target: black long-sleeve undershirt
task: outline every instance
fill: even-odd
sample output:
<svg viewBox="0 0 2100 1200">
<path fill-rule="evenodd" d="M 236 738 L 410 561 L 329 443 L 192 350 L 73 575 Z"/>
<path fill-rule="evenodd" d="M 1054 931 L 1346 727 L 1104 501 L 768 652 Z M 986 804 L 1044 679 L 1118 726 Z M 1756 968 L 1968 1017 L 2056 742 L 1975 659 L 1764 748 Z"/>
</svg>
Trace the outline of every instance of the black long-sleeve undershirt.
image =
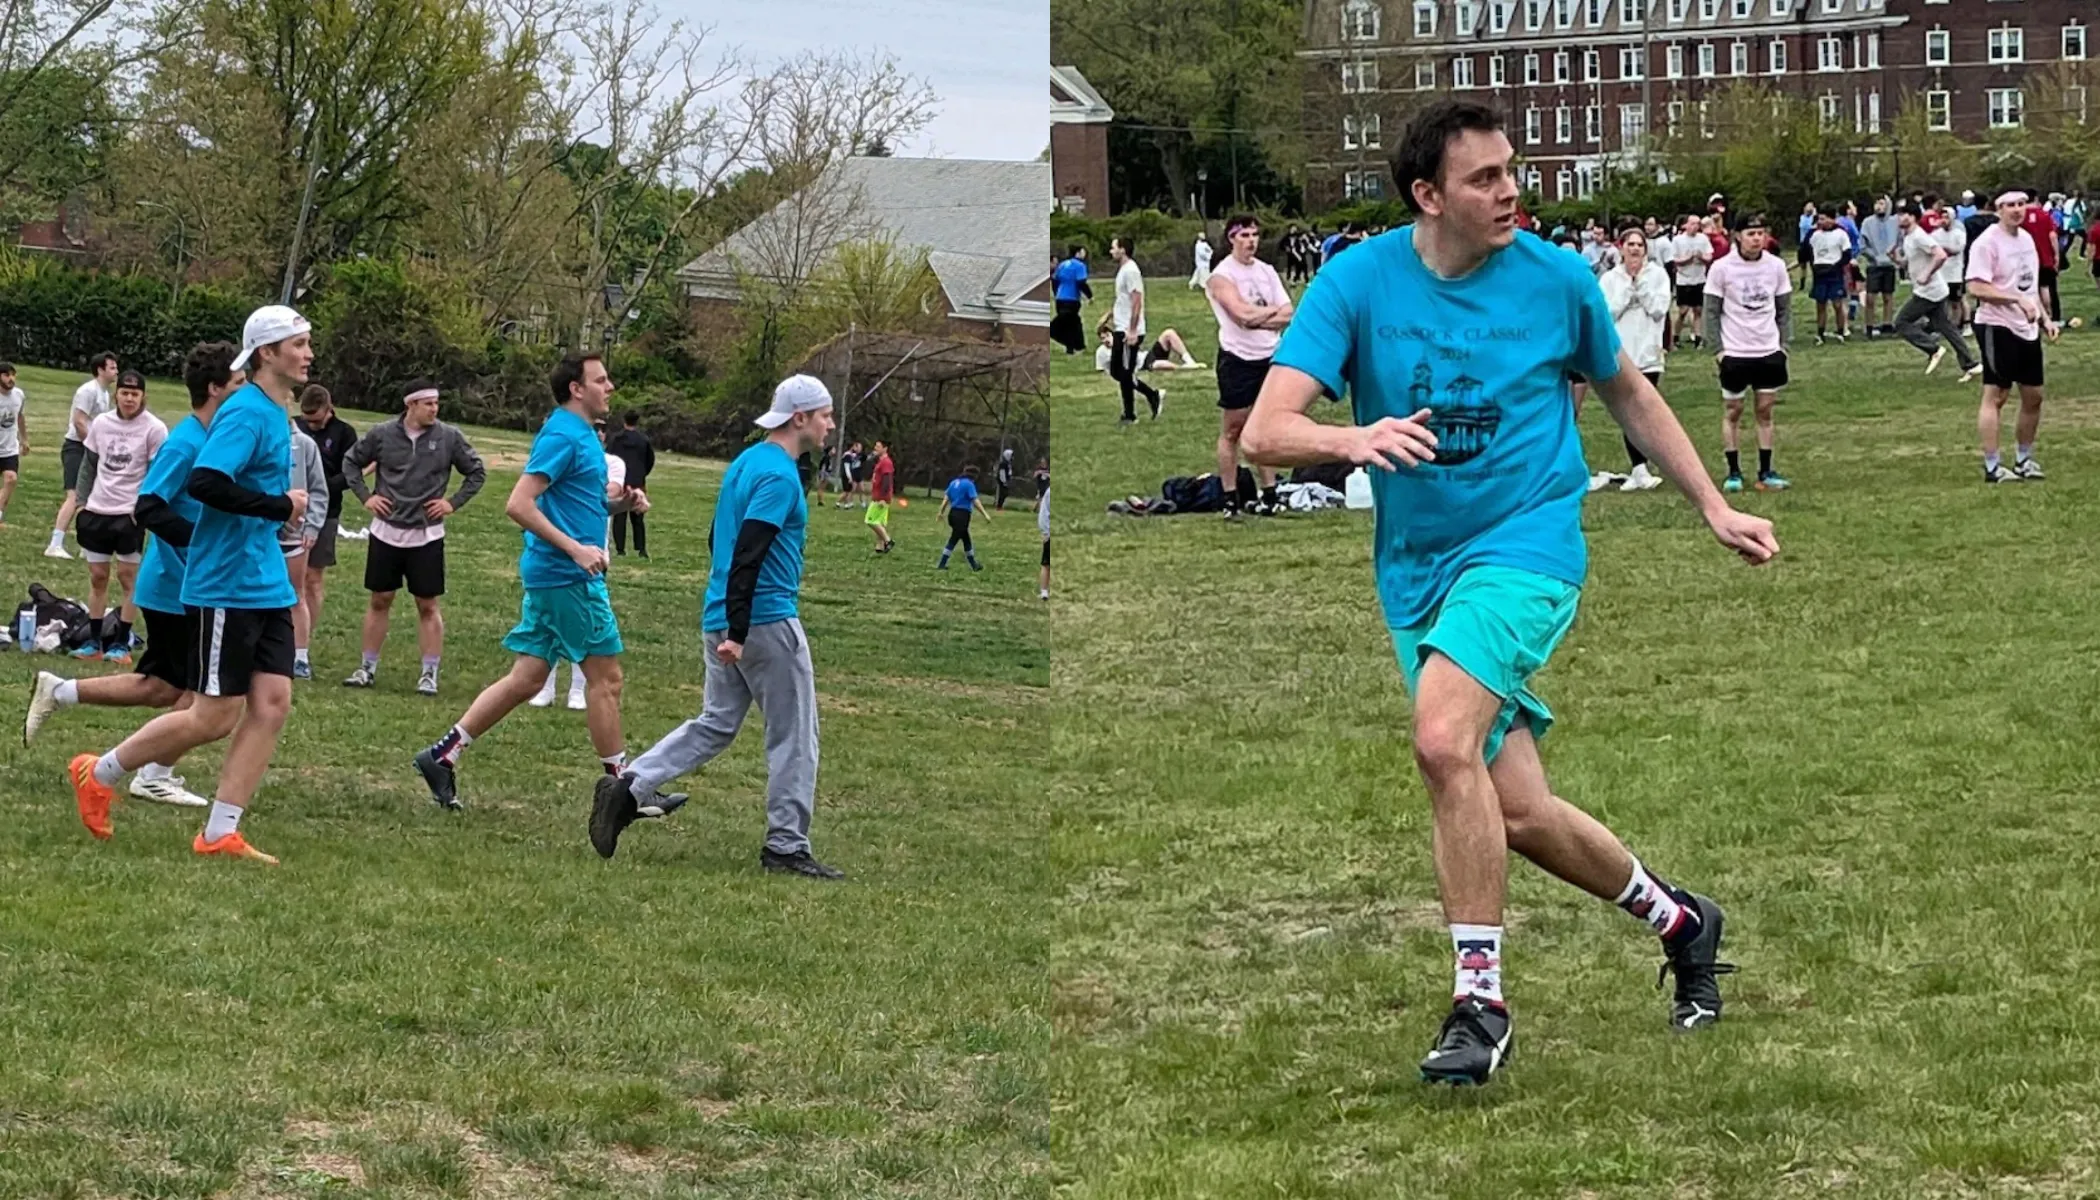
<svg viewBox="0 0 2100 1200">
<path fill-rule="evenodd" d="M 187 493 L 204 505 L 235 515 L 263 518 L 279 524 L 289 521 L 294 510 L 289 495 L 274 495 L 244 488 L 223 472 L 205 468 L 196 468 L 190 473 L 186 485 Z"/>
<path fill-rule="evenodd" d="M 741 644 L 748 636 L 757 581 L 762 566 L 780 530 L 779 526 L 759 520 L 747 519 L 741 524 L 730 567 L 725 602 L 728 625 L 727 639 Z"/>
<path fill-rule="evenodd" d="M 138 500 L 133 514 L 136 522 L 142 528 L 173 547 L 187 548 L 195 531 L 193 523 L 182 517 L 174 507 L 157 495 L 143 493 Z"/>
</svg>

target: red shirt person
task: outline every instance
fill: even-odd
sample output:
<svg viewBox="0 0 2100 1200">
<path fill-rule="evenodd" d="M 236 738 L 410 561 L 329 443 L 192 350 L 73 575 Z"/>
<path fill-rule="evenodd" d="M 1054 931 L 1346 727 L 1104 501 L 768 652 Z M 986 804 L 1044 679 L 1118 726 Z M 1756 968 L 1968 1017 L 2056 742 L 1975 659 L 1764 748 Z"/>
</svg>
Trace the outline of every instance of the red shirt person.
<svg viewBox="0 0 2100 1200">
<path fill-rule="evenodd" d="M 876 538 L 876 553 L 888 553 L 895 543 L 888 532 L 889 506 L 894 494 L 894 464 L 885 441 L 877 440 L 874 445 L 876 457 L 870 481 L 869 505 L 865 521 Z"/>
</svg>

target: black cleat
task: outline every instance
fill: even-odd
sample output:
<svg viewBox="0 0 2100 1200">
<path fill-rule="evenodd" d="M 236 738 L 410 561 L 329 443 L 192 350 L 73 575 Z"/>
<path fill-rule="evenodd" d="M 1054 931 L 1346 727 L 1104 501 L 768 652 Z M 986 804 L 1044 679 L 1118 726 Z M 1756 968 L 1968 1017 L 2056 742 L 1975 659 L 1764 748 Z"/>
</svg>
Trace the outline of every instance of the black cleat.
<svg viewBox="0 0 2100 1200">
<path fill-rule="evenodd" d="M 1736 973 L 1736 965 L 1716 961 L 1723 934 L 1724 919 L 1722 908 L 1709 898 L 1694 894 L 1689 898 L 1700 922 L 1699 932 L 1689 940 L 1675 947 L 1665 944 L 1667 958 L 1658 973 L 1657 989 L 1661 988 L 1664 976 L 1674 971 L 1676 975 L 1675 994 L 1670 1021 L 1673 1031 L 1691 1031 L 1716 1023 L 1720 1018 L 1723 1005 L 1717 982 L 1717 975 Z"/>
<path fill-rule="evenodd" d="M 839 880 L 844 878 L 844 873 L 815 860 L 808 850 L 804 850 L 789 854 L 782 854 L 765 847 L 761 852 L 761 863 L 765 870 L 772 873 L 791 873 L 822 880 Z"/>
<path fill-rule="evenodd" d="M 1513 1056 L 1513 1033 L 1507 1009 L 1470 996 L 1457 1000 L 1443 1024 L 1435 1046 L 1419 1065 L 1424 1082 L 1463 1085 L 1482 1085 Z"/>
<path fill-rule="evenodd" d="M 463 809 L 456 790 L 456 775 L 453 767 L 439 760 L 428 748 L 417 754 L 414 760 L 415 767 L 426 783 L 436 804 L 450 811 L 459 811 Z"/>
<path fill-rule="evenodd" d="M 589 826 L 589 837 L 594 849 L 603 859 L 614 857 L 621 832 L 636 819 L 637 809 L 633 795 L 631 777 L 622 775 L 603 775 L 595 785 L 594 800 Z"/>
</svg>

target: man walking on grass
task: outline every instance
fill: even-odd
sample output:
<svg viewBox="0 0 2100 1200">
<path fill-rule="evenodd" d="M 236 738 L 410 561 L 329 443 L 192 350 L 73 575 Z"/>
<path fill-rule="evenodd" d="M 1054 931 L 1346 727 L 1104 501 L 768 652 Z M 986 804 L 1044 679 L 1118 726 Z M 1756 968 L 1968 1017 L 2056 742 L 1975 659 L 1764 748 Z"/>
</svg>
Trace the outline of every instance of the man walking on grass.
<svg viewBox="0 0 2100 1200">
<path fill-rule="evenodd" d="M 207 431 L 185 489 L 201 506 L 188 549 L 181 601 L 198 622 L 193 663 L 196 698 L 189 707 L 157 718 L 100 758 L 88 753 L 73 758 L 69 770 L 82 820 L 97 837 L 108 838 L 111 789 L 133 770 L 148 763 L 173 763 L 189 750 L 232 735 L 207 823 L 192 843 L 195 853 L 276 863 L 276 859 L 248 845 L 238 826 L 267 768 L 290 707 L 293 652 L 292 606 L 297 598 L 277 545 L 277 527 L 303 516 L 308 494 L 291 487 L 289 407 L 308 374 L 312 356 L 308 321 L 287 306 L 265 306 L 249 316 L 233 370 L 247 369 L 251 380 L 223 400 Z"/>
<path fill-rule="evenodd" d="M 819 756 L 817 699 L 808 641 L 797 613 L 808 509 L 794 470 L 794 458 L 820 444 L 833 429 L 832 398 L 819 379 L 797 374 L 777 386 L 770 411 L 755 420 L 769 434 L 740 454 L 725 474 L 710 537 L 711 564 L 702 617 L 705 669 L 703 711 L 652 746 L 627 770 L 597 782 L 589 833 L 600 856 L 612 858 L 621 833 L 664 784 L 699 768 L 730 747 L 754 702 L 764 717 L 768 774 L 767 833 L 760 857 L 764 870 L 821 879 L 841 879 L 843 873 L 814 859 L 809 842 Z"/>
<path fill-rule="evenodd" d="M 876 457 L 870 477 L 870 502 L 864 522 L 876 538 L 876 554 L 888 554 L 895 544 L 888 530 L 888 522 L 895 489 L 895 467 L 886 441 L 878 439 L 874 444 Z"/>
<path fill-rule="evenodd" d="M 1118 235 L 1111 240 L 1111 259 L 1118 265 L 1114 281 L 1114 301 L 1108 317 L 1111 329 L 1110 375 L 1119 386 L 1123 410 L 1120 422 L 1125 425 L 1135 423 L 1135 398 L 1141 394 L 1146 398 L 1153 419 L 1158 419 L 1163 406 L 1164 393 L 1135 378 L 1146 331 L 1144 281 L 1142 272 L 1131 256 L 1130 245 L 1125 237 Z"/>
<path fill-rule="evenodd" d="M 1587 563 L 1579 519 L 1588 479 L 1564 380 L 1571 370 L 1592 382 L 1616 420 L 1698 509 L 1719 542 L 1755 563 L 1777 552 L 1769 522 L 1732 510 L 1703 474 L 1695 451 L 1663 399 L 1621 353 L 1609 312 L 1586 263 L 1535 239 L 1516 237 L 1513 150 L 1491 108 L 1443 99 L 1417 113 L 1391 161 L 1417 222 L 1330 264 L 1307 292 L 1281 344 L 1242 443 L 1250 457 L 1279 467 L 1339 460 L 1371 467 L 1378 521 L 1374 559 L 1380 597 L 1414 704 L 1414 754 L 1432 799 L 1436 875 L 1455 955 L 1454 1003 L 1420 1072 L 1427 1081 L 1483 1083 L 1507 1061 L 1513 1040 L 1501 977 L 1507 851 L 1514 850 L 1555 875 L 1623 908 L 1660 935 L 1667 966 L 1678 974 L 1672 1028 L 1696 1029 L 1720 1018 L 1722 908 L 1650 873 L 1606 827 L 1552 792 L 1536 748 L 1553 715 L 1527 685 L 1573 622 Z M 1307 415 L 1320 396 L 1354 396 L 1356 425 L 1326 425 Z"/>
</svg>

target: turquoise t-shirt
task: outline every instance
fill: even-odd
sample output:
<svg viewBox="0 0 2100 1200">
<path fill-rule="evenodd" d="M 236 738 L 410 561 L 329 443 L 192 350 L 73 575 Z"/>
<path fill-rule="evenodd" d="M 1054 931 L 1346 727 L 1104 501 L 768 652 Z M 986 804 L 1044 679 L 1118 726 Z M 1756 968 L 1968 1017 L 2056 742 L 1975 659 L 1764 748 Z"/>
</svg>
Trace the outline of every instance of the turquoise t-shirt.
<svg viewBox="0 0 2100 1200">
<path fill-rule="evenodd" d="M 193 415 L 179 422 L 169 433 L 140 485 L 140 496 L 155 495 L 194 527 L 203 505 L 187 493 L 187 480 L 206 438 L 206 426 Z M 182 592 L 186 571 L 186 550 L 169 545 L 158 537 L 148 536 L 133 593 L 134 604 L 158 612 L 180 614 L 183 610 Z"/>
<path fill-rule="evenodd" d="M 797 617 L 807 521 L 807 501 L 793 460 L 779 444 L 763 441 L 740 452 L 724 476 L 713 518 L 710 573 L 703 606 L 702 632 L 723 632 L 729 628 L 726 603 L 729 575 L 739 534 L 746 519 L 774 524 L 780 530 L 760 568 L 752 603 L 752 627 Z"/>
<path fill-rule="evenodd" d="M 1608 307 L 1585 261 L 1536 238 L 1518 238 L 1460 280 L 1438 280 L 1418 258 L 1410 225 L 1367 241 L 1322 269 L 1300 303 L 1273 361 L 1314 377 L 1331 396 L 1351 393 L 1359 426 L 1431 408 L 1429 424 L 1439 441 L 1435 461 L 1391 471 L 1368 467 L 1375 508 L 1374 565 L 1381 602 L 1391 627 L 1407 628 L 1429 619 L 1465 567 L 1488 564 L 1532 571 L 1579 586 L 1588 566 L 1579 520 L 1588 476 L 1572 412 L 1568 372 L 1603 381 L 1617 375 L 1619 342 Z"/>
<path fill-rule="evenodd" d="M 608 481 L 604 450 L 590 424 L 567 408 L 556 407 L 534 438 L 523 473 L 541 476 L 549 481 L 535 505 L 557 529 L 581 544 L 603 548 L 609 514 L 605 496 Z M 592 577 L 559 548 L 526 530 L 519 568 L 522 585 L 528 589 L 558 588 L 588 581 Z"/>
<path fill-rule="evenodd" d="M 297 598 L 276 536 L 280 523 L 261 517 L 239 516 L 200 504 L 180 597 L 185 606 L 271 610 L 292 607 Z M 193 469 L 219 471 L 244 488 L 271 495 L 284 495 L 292 486 L 292 455 L 289 423 L 284 408 L 251 382 L 225 398 L 206 432 Z"/>
</svg>

